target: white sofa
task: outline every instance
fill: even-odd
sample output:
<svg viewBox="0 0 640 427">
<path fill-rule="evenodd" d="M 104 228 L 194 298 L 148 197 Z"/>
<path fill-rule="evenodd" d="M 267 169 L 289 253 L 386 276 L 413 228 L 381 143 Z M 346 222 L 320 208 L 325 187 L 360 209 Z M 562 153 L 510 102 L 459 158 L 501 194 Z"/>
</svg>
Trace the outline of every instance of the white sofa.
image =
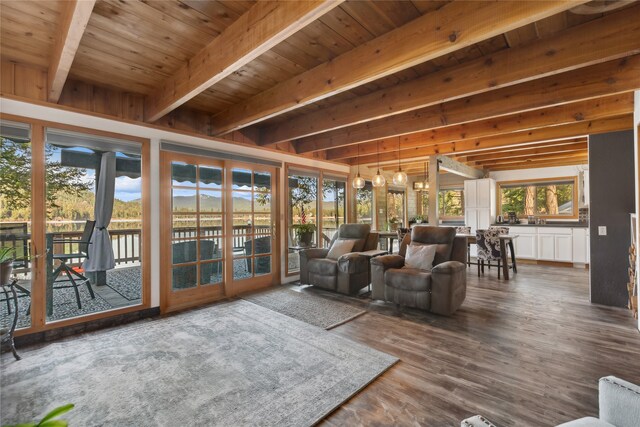
<svg viewBox="0 0 640 427">
<path fill-rule="evenodd" d="M 599 418 L 590 417 L 586 417 L 564 423 L 556 427 L 640 427 L 640 387 L 638 386 L 613 376 L 604 377 L 599 380 Z M 461 422 L 461 427 L 498 427 L 487 419 L 479 415 L 466 419 Z"/>
</svg>

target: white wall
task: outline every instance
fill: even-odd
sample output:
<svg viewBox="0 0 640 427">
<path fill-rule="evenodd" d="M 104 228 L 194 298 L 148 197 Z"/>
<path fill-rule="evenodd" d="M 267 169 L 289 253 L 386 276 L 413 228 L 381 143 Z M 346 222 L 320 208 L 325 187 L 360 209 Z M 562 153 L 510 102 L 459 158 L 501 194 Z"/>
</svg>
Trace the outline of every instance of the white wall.
<svg viewBox="0 0 640 427">
<path fill-rule="evenodd" d="M 281 162 L 287 162 L 305 166 L 309 166 L 342 173 L 349 173 L 349 166 L 296 156 L 281 151 L 269 150 L 238 144 L 234 144 L 211 138 L 194 136 L 186 133 L 168 131 L 156 127 L 115 120 L 58 108 L 3 98 L 0 98 L 0 111 L 7 114 L 116 133 L 128 136 L 146 138 L 150 140 L 150 197 L 151 213 L 150 217 L 151 233 L 151 307 L 160 306 L 160 217 L 159 213 L 160 203 L 160 163 L 160 141 L 165 140 L 185 145 Z M 280 230 L 284 230 L 284 216 L 286 212 L 286 197 L 280 197 Z M 283 167 L 279 171 L 280 194 L 284 195 L 284 184 L 286 180 Z M 286 250 L 287 244 L 286 239 L 282 238 L 280 247 Z M 284 282 L 286 269 L 282 268 L 282 278 Z"/>
<path fill-rule="evenodd" d="M 490 172 L 489 176 L 498 182 L 503 181 L 536 179 L 574 176 L 578 176 L 581 171 L 588 170 L 588 165 L 576 165 L 574 166 L 566 166 L 554 167 L 540 168 L 524 169 L 508 171 L 500 171 Z"/>
</svg>

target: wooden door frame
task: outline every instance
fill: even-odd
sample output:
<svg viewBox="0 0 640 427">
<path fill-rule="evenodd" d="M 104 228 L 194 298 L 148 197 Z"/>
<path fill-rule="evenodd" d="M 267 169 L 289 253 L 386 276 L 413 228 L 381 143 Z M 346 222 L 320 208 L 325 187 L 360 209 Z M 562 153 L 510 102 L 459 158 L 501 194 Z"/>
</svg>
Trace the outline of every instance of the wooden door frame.
<svg viewBox="0 0 640 427">
<path fill-rule="evenodd" d="M 272 270 L 270 275 L 255 276 L 237 281 L 233 281 L 233 269 L 227 268 L 226 272 L 228 276 L 227 296 L 233 296 L 277 284 L 280 278 L 280 259 L 279 228 L 277 218 L 279 218 L 278 201 L 278 169 L 274 166 L 229 160 L 225 162 L 225 173 L 229 179 L 229 186 L 226 195 L 228 208 L 226 212 L 227 218 L 227 224 L 233 224 L 232 197 L 233 197 L 232 180 L 231 176 L 233 168 L 239 168 L 248 169 L 252 171 L 263 171 L 271 173 L 272 179 L 271 187 L 272 207 L 271 212 L 273 227 L 271 234 L 272 239 L 271 244 L 271 258 Z M 233 263 L 233 253 L 231 245 L 227 244 L 225 247 L 231 264 Z M 256 253 L 253 253 L 253 259 Z"/>
<path fill-rule="evenodd" d="M 211 157 L 173 152 L 161 149 L 160 154 L 160 266 L 161 270 L 160 307 L 162 313 L 171 312 L 206 304 L 247 292 L 253 291 L 279 283 L 280 274 L 278 229 L 276 220 L 279 216 L 278 200 L 278 170 L 274 166 L 218 159 Z M 171 256 L 172 226 L 171 195 L 172 185 L 171 161 L 180 161 L 193 164 L 221 167 L 223 171 L 223 186 L 222 190 L 224 243 L 223 272 L 223 281 L 221 286 L 206 288 L 197 287 L 173 293 L 171 276 L 172 262 Z M 272 174 L 272 216 L 276 231 L 272 233 L 272 271 L 270 275 L 265 275 L 233 282 L 233 252 L 230 243 L 234 237 L 227 227 L 232 221 L 232 189 L 231 170 L 236 167 L 267 171 Z"/>
<path fill-rule="evenodd" d="M 46 322 L 46 263 L 43 257 L 34 257 L 34 272 L 32 276 L 31 300 L 32 304 L 30 327 L 16 330 L 15 337 L 116 316 L 149 308 L 151 303 L 151 291 L 150 287 L 151 267 L 150 170 L 150 140 L 145 138 L 60 123 L 4 113 L 0 113 L 0 119 L 27 124 L 31 126 L 32 163 L 31 180 L 31 220 L 32 244 L 38 255 L 44 254 L 46 226 L 46 204 L 44 198 L 46 191 L 45 173 L 46 167 L 44 155 L 45 151 L 46 128 L 52 128 L 123 140 L 141 145 L 142 166 L 141 174 L 142 180 L 142 252 L 141 257 L 142 279 L 141 288 L 142 296 L 141 303 L 126 307 L 103 311 L 83 316 Z"/>
</svg>

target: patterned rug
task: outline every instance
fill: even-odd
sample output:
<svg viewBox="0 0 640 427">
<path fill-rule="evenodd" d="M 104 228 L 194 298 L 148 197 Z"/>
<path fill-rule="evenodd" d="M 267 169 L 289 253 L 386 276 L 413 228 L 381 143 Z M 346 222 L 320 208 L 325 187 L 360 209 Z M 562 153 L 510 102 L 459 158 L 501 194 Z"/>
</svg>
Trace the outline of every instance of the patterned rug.
<svg viewBox="0 0 640 427">
<path fill-rule="evenodd" d="M 75 403 L 75 408 L 64 416 L 72 426 L 96 426 L 100 425 L 141 426 L 193 425 L 204 426 L 312 426 L 397 362 L 397 358 L 246 301 L 237 300 L 179 314 L 169 317 L 96 332 L 30 349 L 20 348 L 23 361 L 14 361 L 10 352 L 2 355 L 0 410 L 2 425 L 30 421 L 62 404 Z"/>
<path fill-rule="evenodd" d="M 266 291 L 246 296 L 243 299 L 313 325 L 326 329 L 330 329 L 355 318 L 365 313 L 366 311 L 343 302 L 327 299 L 304 290 L 300 292 L 292 290 L 286 287 L 276 287 Z"/>
</svg>

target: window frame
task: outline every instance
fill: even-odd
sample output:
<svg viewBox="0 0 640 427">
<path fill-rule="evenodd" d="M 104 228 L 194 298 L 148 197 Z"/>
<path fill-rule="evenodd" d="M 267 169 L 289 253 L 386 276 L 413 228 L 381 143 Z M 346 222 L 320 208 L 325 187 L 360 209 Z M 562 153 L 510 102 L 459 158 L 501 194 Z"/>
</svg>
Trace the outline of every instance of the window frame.
<svg viewBox="0 0 640 427">
<path fill-rule="evenodd" d="M 507 214 L 502 212 L 502 186 L 511 186 L 515 184 L 520 184 L 519 186 L 525 186 L 532 185 L 536 186 L 541 185 L 541 186 L 548 185 L 548 183 L 560 183 L 573 184 L 573 198 L 572 215 L 554 215 L 534 214 L 535 218 L 550 219 L 556 219 L 577 220 L 579 211 L 578 202 L 578 176 L 564 176 L 562 177 L 538 178 L 533 179 L 500 181 L 496 183 L 496 209 L 497 215 L 505 216 Z M 527 215 L 519 215 L 518 218 L 522 219 L 527 217 Z M 536 205 L 536 212 L 537 210 L 537 203 Z"/>
<path fill-rule="evenodd" d="M 446 216 L 442 215 L 440 210 L 442 207 L 440 203 L 438 205 L 439 210 L 438 215 L 439 219 L 446 221 L 455 221 L 464 220 L 465 216 L 464 217 L 465 206 L 464 187 L 452 186 L 445 187 L 441 187 L 438 191 L 438 198 L 441 192 L 446 191 L 459 191 L 461 195 L 462 201 L 462 215 L 458 216 Z M 417 200 L 417 213 L 422 216 L 424 220 L 428 220 L 428 208 L 426 212 L 424 212 L 423 197 L 425 193 L 428 195 L 430 194 L 430 190 L 421 190 L 415 192 L 419 193 L 416 198 Z"/>
</svg>

